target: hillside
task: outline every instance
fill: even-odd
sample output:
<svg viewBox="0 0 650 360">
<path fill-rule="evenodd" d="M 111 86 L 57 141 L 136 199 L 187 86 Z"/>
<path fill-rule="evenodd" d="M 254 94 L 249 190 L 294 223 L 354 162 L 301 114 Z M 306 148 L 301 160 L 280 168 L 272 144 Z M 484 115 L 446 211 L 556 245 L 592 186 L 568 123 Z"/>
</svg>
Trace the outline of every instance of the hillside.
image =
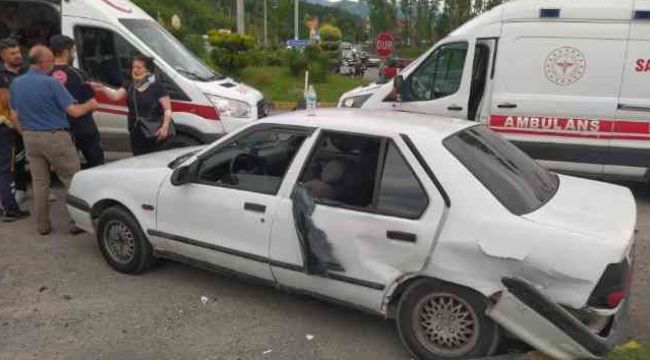
<svg viewBox="0 0 650 360">
<path fill-rule="evenodd" d="M 337 1 L 319 0 L 305 0 L 310 3 L 328 7 L 332 7 L 340 9 L 346 12 L 364 19 L 368 18 L 369 14 L 369 10 L 367 4 L 363 2 L 359 1 L 341 0 Z"/>
<path fill-rule="evenodd" d="M 219 28 L 234 30 L 236 26 L 235 13 L 235 0 L 193 0 L 189 1 L 169 0 L 132 0 L 155 18 L 160 17 L 164 23 L 168 23 L 172 15 L 178 14 L 182 20 L 184 33 L 203 34 L 212 29 Z M 366 8 L 365 4 L 344 0 L 330 3 L 324 0 L 310 0 L 301 3 L 301 19 L 310 16 L 318 16 L 322 22 L 329 22 L 341 28 L 344 39 L 351 41 L 363 40 L 365 36 L 365 28 L 358 25 Z M 272 43 L 279 44 L 293 37 L 293 8 L 292 1 L 286 0 L 269 1 L 268 18 L 268 30 L 269 38 Z M 261 42 L 263 38 L 263 2 L 259 0 L 246 0 L 246 32 Z M 301 37 L 306 36 L 308 30 L 304 24 L 300 27 Z"/>
</svg>

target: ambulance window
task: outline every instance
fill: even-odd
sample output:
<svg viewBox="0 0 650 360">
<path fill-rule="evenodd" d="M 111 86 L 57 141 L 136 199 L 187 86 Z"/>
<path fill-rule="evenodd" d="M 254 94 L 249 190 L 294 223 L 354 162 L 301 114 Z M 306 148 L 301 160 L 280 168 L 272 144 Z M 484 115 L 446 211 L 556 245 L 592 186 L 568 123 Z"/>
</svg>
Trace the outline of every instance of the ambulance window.
<svg viewBox="0 0 650 360">
<path fill-rule="evenodd" d="M 115 87 L 121 87 L 124 82 L 130 78 L 131 58 L 139 52 L 122 37 L 112 31 L 101 28 L 81 26 L 75 27 L 75 36 L 80 67 L 90 75 L 91 79 L 99 81 Z"/>
<path fill-rule="evenodd" d="M 468 47 L 467 43 L 454 43 L 443 45 L 435 50 L 414 72 L 408 79 L 400 94 L 403 101 L 424 101 L 433 100 L 451 95 L 457 92 L 460 86 Z"/>
</svg>

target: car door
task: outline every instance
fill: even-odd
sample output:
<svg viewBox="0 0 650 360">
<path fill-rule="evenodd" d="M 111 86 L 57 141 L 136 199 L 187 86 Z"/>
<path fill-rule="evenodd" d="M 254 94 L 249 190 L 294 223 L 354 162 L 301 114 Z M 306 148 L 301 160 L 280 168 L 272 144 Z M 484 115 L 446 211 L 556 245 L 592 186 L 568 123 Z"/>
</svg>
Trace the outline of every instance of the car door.
<svg viewBox="0 0 650 360">
<path fill-rule="evenodd" d="M 628 21 L 588 22 L 577 23 L 567 20 L 555 21 L 509 22 L 504 24 L 497 55 L 490 120 L 491 129 L 500 132 L 524 151 L 547 167 L 562 172 L 584 174 L 597 177 L 602 176 L 609 149 L 609 132 L 611 128 L 611 119 L 615 116 L 623 71 L 629 25 Z"/>
<path fill-rule="evenodd" d="M 273 274 L 281 285 L 302 290 L 380 312 L 383 294 L 387 287 L 403 274 L 418 272 L 423 268 L 435 244 L 438 229 L 446 209 L 443 197 L 403 139 L 342 133 L 334 131 L 322 131 L 303 166 L 291 170 L 296 186 L 282 194 L 274 221 L 271 242 L 271 261 Z"/>
<path fill-rule="evenodd" d="M 159 241 L 158 251 L 164 251 L 224 268 L 233 271 L 272 281 L 268 260 L 269 239 L 272 221 L 279 201 L 277 193 L 281 186 L 286 172 L 311 130 L 301 128 L 281 128 L 264 125 L 253 127 L 202 155 L 189 167 L 193 173 L 191 183 L 175 187 L 170 180 L 164 181 L 159 192 L 156 229 L 149 233 Z"/>
<path fill-rule="evenodd" d="M 427 113 L 466 119 L 468 114 L 468 101 L 470 90 L 472 62 L 473 64 L 474 41 L 459 41 L 441 45 L 430 54 L 405 80 L 399 91 L 400 101 L 394 104 L 394 109 L 401 111 Z"/>
<path fill-rule="evenodd" d="M 647 175 L 648 168 L 650 168 L 650 97 L 650 22 L 646 21 L 649 15 L 650 1 L 636 1 L 635 7 L 640 10 L 635 11 L 635 18 L 630 25 L 630 30 L 625 67 L 616 116 L 616 120 L 613 124 L 610 145 L 609 159 L 604 171 L 607 176 L 619 176 L 640 178 Z"/>
</svg>

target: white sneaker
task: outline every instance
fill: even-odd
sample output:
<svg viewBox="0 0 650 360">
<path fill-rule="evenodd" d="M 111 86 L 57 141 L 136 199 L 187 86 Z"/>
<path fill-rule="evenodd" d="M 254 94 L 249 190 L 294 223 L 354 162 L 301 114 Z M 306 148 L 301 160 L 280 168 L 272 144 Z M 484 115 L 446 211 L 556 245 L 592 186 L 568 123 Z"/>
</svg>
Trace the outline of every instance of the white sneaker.
<svg viewBox="0 0 650 360">
<path fill-rule="evenodd" d="M 22 205 L 26 202 L 27 198 L 27 194 L 25 191 L 17 190 L 14 194 L 15 201 L 20 205 Z"/>
</svg>

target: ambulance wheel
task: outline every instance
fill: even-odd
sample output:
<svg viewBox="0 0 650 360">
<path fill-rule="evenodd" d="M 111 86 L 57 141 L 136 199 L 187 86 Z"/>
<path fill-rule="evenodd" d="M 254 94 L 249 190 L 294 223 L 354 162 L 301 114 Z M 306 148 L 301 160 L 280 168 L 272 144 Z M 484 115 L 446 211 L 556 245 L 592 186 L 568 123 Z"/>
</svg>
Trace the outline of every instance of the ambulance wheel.
<svg viewBox="0 0 650 360">
<path fill-rule="evenodd" d="M 162 146 L 162 150 L 167 150 L 177 148 L 189 147 L 203 144 L 198 140 L 190 136 L 182 134 L 178 134 L 178 135 L 168 138 Z"/>
<path fill-rule="evenodd" d="M 99 217 L 97 229 L 97 238 L 99 247 L 105 259 L 111 267 L 120 272 L 130 274 L 136 274 L 144 272 L 150 267 L 153 262 L 153 254 L 152 247 L 137 221 L 130 212 L 120 206 L 113 206 L 103 211 Z"/>
<path fill-rule="evenodd" d="M 420 360 L 465 359 L 470 359 L 486 357 L 490 355 L 495 351 L 499 341 L 500 334 L 498 325 L 485 315 L 489 301 L 480 294 L 470 289 L 439 281 L 425 279 L 413 283 L 404 293 L 400 299 L 397 310 L 397 327 L 400 338 L 413 357 Z"/>
</svg>

